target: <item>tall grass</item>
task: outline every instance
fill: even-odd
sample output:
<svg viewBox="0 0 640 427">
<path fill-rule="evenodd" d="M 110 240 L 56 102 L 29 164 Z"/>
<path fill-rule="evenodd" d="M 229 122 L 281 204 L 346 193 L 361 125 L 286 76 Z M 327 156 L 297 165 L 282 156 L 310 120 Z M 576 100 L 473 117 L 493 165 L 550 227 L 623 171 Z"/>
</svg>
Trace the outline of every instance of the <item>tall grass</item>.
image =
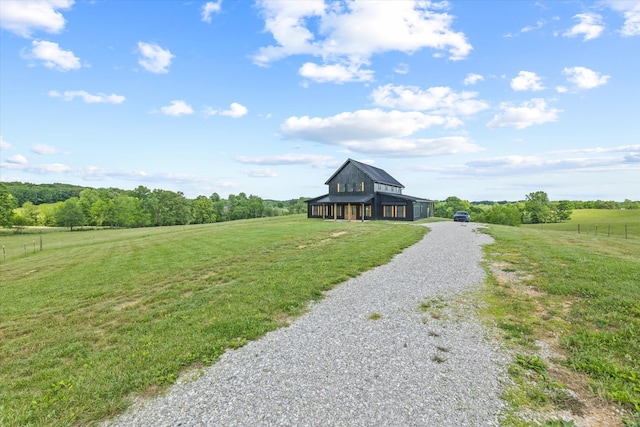
<svg viewBox="0 0 640 427">
<path fill-rule="evenodd" d="M 503 330 L 507 339 L 521 346 L 532 348 L 535 341 L 556 338 L 561 352 L 565 355 L 558 363 L 574 372 L 587 375 L 590 388 L 594 394 L 634 413 L 640 412 L 640 239 L 617 239 L 557 230 L 550 227 L 513 228 L 502 226 L 491 226 L 489 233 L 496 238 L 496 243 L 486 248 L 488 262 L 503 272 L 518 274 L 522 286 L 495 279 L 491 280 L 488 294 L 489 312 Z M 595 218 L 592 212 L 584 213 L 577 211 L 575 221 L 584 221 L 588 218 L 595 222 L 621 220 L 637 230 L 640 225 L 640 217 L 629 215 Z"/>
<path fill-rule="evenodd" d="M 0 425 L 67 425 L 92 423 L 125 410 L 132 396 L 157 392 L 175 381 L 182 370 L 212 363 L 228 348 L 235 348 L 280 326 L 303 311 L 309 301 L 321 298 L 323 291 L 370 268 L 388 262 L 391 257 L 420 239 L 427 229 L 406 224 L 326 222 L 295 216 L 204 225 L 125 230 L 52 233 L 45 236 L 44 250 L 20 254 L 25 236 L 2 236 L 2 244 L 19 250 L 1 263 L 0 312 Z"/>
</svg>

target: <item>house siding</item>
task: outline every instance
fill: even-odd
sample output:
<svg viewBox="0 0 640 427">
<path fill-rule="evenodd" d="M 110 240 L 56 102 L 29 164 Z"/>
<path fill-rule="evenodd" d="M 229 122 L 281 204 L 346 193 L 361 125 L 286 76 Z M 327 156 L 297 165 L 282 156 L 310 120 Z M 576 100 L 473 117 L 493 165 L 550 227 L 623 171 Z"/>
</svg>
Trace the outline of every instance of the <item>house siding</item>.
<svg viewBox="0 0 640 427">
<path fill-rule="evenodd" d="M 348 164 L 328 182 L 329 188 L 329 194 L 334 195 L 351 194 L 358 195 L 367 194 L 373 192 L 374 181 L 363 172 L 351 164 Z M 364 190 L 362 190 L 362 183 L 364 183 Z"/>
</svg>

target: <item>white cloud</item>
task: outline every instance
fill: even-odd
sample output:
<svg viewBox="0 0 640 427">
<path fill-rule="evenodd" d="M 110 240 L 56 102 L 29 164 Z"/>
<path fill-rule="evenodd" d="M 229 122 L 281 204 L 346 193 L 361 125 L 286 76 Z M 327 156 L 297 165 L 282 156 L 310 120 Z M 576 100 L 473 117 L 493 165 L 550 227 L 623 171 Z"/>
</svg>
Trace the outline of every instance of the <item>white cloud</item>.
<svg viewBox="0 0 640 427">
<path fill-rule="evenodd" d="M 74 4 L 74 0 L 28 0 L 12 1 L 2 0 L 0 8 L 0 28 L 13 32 L 21 37 L 30 38 L 33 31 L 40 30 L 50 33 L 60 33 L 64 28 L 66 22 L 63 16 L 58 10 L 65 10 L 70 8 Z"/>
<path fill-rule="evenodd" d="M 591 89 L 606 84 L 610 76 L 606 75 L 602 75 L 599 73 L 587 68 L 578 66 L 576 67 L 564 68 L 563 74 L 567 75 L 568 80 L 575 85 L 576 89 Z"/>
<path fill-rule="evenodd" d="M 490 107 L 486 102 L 474 99 L 478 93 L 463 91 L 465 92 L 457 93 L 449 87 L 434 87 L 424 90 L 414 86 L 396 86 L 390 84 L 376 88 L 371 95 L 375 105 L 390 108 L 398 108 L 404 110 L 410 110 L 431 111 L 438 114 L 463 115 L 473 115 Z"/>
<path fill-rule="evenodd" d="M 193 108 L 184 101 L 180 100 L 172 100 L 171 105 L 162 107 L 160 109 L 163 114 L 174 116 L 188 115 L 194 112 Z"/>
<path fill-rule="evenodd" d="M 312 140 L 325 143 L 336 144 L 353 140 L 370 140 L 386 138 L 408 136 L 433 126 L 446 124 L 446 118 L 434 115 L 428 115 L 418 112 L 385 111 L 374 109 L 343 113 L 327 118 L 305 116 L 288 118 L 280 128 L 287 137 Z"/>
<path fill-rule="evenodd" d="M 282 154 L 284 155 L 262 156 L 256 156 L 252 157 L 242 156 L 236 158 L 236 161 L 246 164 L 271 165 L 308 165 L 317 168 L 334 167 L 340 164 L 338 160 L 337 162 L 332 156 L 307 154 Z"/>
<path fill-rule="evenodd" d="M 547 22 L 545 20 L 541 19 L 537 21 L 535 25 L 529 25 L 522 28 L 518 32 L 514 34 L 512 33 L 508 33 L 504 35 L 504 37 L 509 38 L 515 37 L 520 35 L 526 33 L 540 29 L 545 26 Z"/>
<path fill-rule="evenodd" d="M 602 18 L 600 15 L 593 13 L 582 13 L 574 16 L 574 18 L 581 21 L 562 35 L 568 37 L 573 37 L 581 35 L 584 35 L 583 41 L 586 41 L 598 38 L 602 34 L 604 27 L 602 24 Z"/>
<path fill-rule="evenodd" d="M 586 153 L 590 154 L 611 153 L 623 152 L 626 153 L 640 153 L 640 143 L 635 145 L 631 145 L 611 147 L 599 147 L 591 148 L 577 149 L 561 150 L 555 151 L 551 154 L 582 154 Z"/>
<path fill-rule="evenodd" d="M 355 81 L 363 81 L 362 74 L 352 72 L 367 63 L 373 55 L 390 51 L 400 51 L 410 54 L 425 48 L 448 51 L 450 60 L 464 59 L 472 49 L 464 34 L 452 30 L 453 17 L 442 10 L 448 3 L 413 1 L 391 2 L 374 2 L 366 0 L 326 3 L 322 0 L 308 1 L 287 1 L 263 0 L 258 3 L 265 20 L 265 31 L 271 33 L 277 43 L 260 49 L 253 57 L 255 64 L 264 65 L 292 55 L 310 55 L 321 57 L 324 63 L 321 67 L 313 64 L 303 69 L 309 77 L 319 75 L 322 81 L 334 81 L 329 78 L 335 73 L 337 82 L 344 82 L 345 71 L 352 71 L 350 75 L 360 77 Z M 338 68 L 323 68 L 337 64 Z"/>
<path fill-rule="evenodd" d="M 541 79 L 536 73 L 527 71 L 520 71 L 517 77 L 513 78 L 511 82 L 511 88 L 516 91 L 525 91 L 529 90 L 534 91 L 539 91 L 545 89 L 541 83 Z"/>
<path fill-rule="evenodd" d="M 27 164 L 28 162 L 26 158 L 23 155 L 17 154 L 7 159 L 7 162 L 11 164 L 16 164 L 20 165 Z"/>
<path fill-rule="evenodd" d="M 221 6 L 222 0 L 215 1 L 217 2 L 210 1 L 206 3 L 202 8 L 202 19 L 204 22 L 211 23 L 211 15 L 214 13 L 219 13 L 221 10 Z"/>
<path fill-rule="evenodd" d="M 352 151 L 371 155 L 395 157 L 426 157 L 477 152 L 483 150 L 468 138 L 463 136 L 450 136 L 446 137 L 428 139 L 424 138 L 387 138 L 369 141 L 351 141 L 341 144 Z"/>
<path fill-rule="evenodd" d="M 614 158 L 549 158 L 542 156 L 527 156 L 514 155 L 510 156 L 500 157 L 489 159 L 483 159 L 467 163 L 467 166 L 476 173 L 488 175 L 519 174 L 546 173 L 555 171 L 594 170 L 611 167 L 613 165 L 623 163 L 622 159 Z"/>
<path fill-rule="evenodd" d="M 535 156 L 510 155 L 498 157 L 479 159 L 460 165 L 430 167 L 426 166 L 420 169 L 440 173 L 446 176 L 453 176 L 458 177 L 467 176 L 472 178 L 498 176 L 498 177 L 548 175 L 552 173 L 577 172 L 587 173 L 617 171 L 631 171 L 640 170 L 637 165 L 640 159 L 639 152 L 626 152 L 623 147 L 617 147 L 612 150 L 626 153 L 620 156 L 605 156 L 589 155 L 577 157 L 563 155 L 572 152 L 550 152 Z M 611 151 L 594 151 L 589 149 L 575 151 L 589 154 L 598 153 L 606 153 Z"/>
<path fill-rule="evenodd" d="M 260 178 L 269 178 L 276 177 L 278 176 L 277 172 L 273 171 L 272 169 L 266 168 L 259 168 L 261 169 L 256 169 L 247 171 L 243 171 L 243 173 L 251 177 Z"/>
<path fill-rule="evenodd" d="M 71 167 L 61 164 L 57 163 L 51 164 L 39 164 L 31 165 L 27 163 L 9 163 L 1 165 L 5 168 L 13 170 L 19 170 L 24 172 L 40 174 L 59 173 L 66 173 L 72 171 Z"/>
<path fill-rule="evenodd" d="M 228 110 L 220 111 L 210 107 L 205 107 L 204 112 L 203 112 L 205 116 L 213 116 L 218 114 L 229 117 L 236 118 L 242 117 L 248 113 L 248 109 L 244 106 L 238 103 L 234 102 L 235 103 L 231 103 Z"/>
<path fill-rule="evenodd" d="M 13 149 L 13 147 L 10 143 L 3 139 L 3 138 L 0 134 L 0 149 L 4 150 L 8 150 Z"/>
<path fill-rule="evenodd" d="M 538 20 L 535 25 L 531 25 L 523 27 L 520 31 L 521 33 L 525 33 L 539 29 L 543 27 L 546 23 L 544 20 Z"/>
<path fill-rule="evenodd" d="M 621 30 L 620 31 L 622 35 L 627 37 L 636 36 L 640 36 L 640 2 L 627 0 L 604 0 L 604 3 L 608 5 L 612 9 L 623 14 L 625 21 Z"/>
<path fill-rule="evenodd" d="M 35 144 L 35 145 L 31 147 L 30 151 L 37 154 L 42 155 L 50 155 L 61 154 L 62 152 L 55 147 L 49 145 L 43 144 Z"/>
<path fill-rule="evenodd" d="M 65 72 L 67 71 L 81 68 L 80 60 L 72 52 L 61 49 L 57 43 L 46 41 L 33 40 L 32 43 L 32 48 L 31 52 L 22 54 L 23 58 L 43 61 L 45 67 L 59 71 Z"/>
<path fill-rule="evenodd" d="M 361 70 L 359 64 L 352 64 L 344 65 L 340 64 L 322 65 L 318 65 L 307 61 L 300 69 L 299 73 L 301 76 L 320 83 L 327 82 L 343 83 L 348 82 L 359 82 L 372 81 L 374 72 L 371 70 Z"/>
<path fill-rule="evenodd" d="M 230 104 L 230 108 L 227 110 L 220 112 L 221 115 L 236 118 L 242 117 L 248 113 L 248 109 L 244 106 L 238 103 L 233 102 L 235 103 Z"/>
<path fill-rule="evenodd" d="M 496 115 L 487 125 L 489 127 L 514 127 L 517 129 L 523 129 L 530 126 L 550 122 L 554 122 L 558 120 L 558 114 L 562 111 L 554 108 L 549 108 L 543 99 L 533 99 L 530 101 L 521 103 L 518 107 L 510 103 L 503 103 L 500 105 L 501 113 Z"/>
<path fill-rule="evenodd" d="M 95 94 L 91 94 L 85 91 L 65 91 L 61 93 L 55 90 L 49 92 L 49 97 L 60 98 L 66 101 L 71 101 L 77 97 L 82 99 L 86 103 L 104 103 L 119 104 L 125 101 L 126 98 L 123 96 L 114 94 L 108 95 L 101 93 Z"/>
<path fill-rule="evenodd" d="M 159 74 L 168 72 L 168 69 L 171 64 L 172 60 L 175 56 L 168 50 L 162 48 L 158 45 L 153 43 L 147 43 L 140 41 L 138 44 L 138 51 L 141 56 L 138 62 L 144 69 L 150 72 Z"/>
<path fill-rule="evenodd" d="M 393 71 L 398 74 L 404 75 L 408 74 L 409 70 L 409 65 L 405 63 L 399 63 L 394 69 Z"/>
<path fill-rule="evenodd" d="M 480 81 L 484 80 L 484 77 L 481 75 L 473 73 L 469 73 L 464 80 L 464 85 L 473 85 Z"/>
<path fill-rule="evenodd" d="M 458 136 L 430 139 L 412 137 L 415 133 L 433 126 L 448 126 L 452 122 L 451 118 L 425 114 L 418 112 L 384 111 L 376 109 L 342 113 L 328 118 L 291 117 L 282 124 L 281 129 L 284 135 L 289 138 L 310 140 L 325 144 L 344 147 L 357 152 L 401 157 L 418 156 L 427 156 L 479 151 L 481 149 L 466 137 Z"/>
</svg>

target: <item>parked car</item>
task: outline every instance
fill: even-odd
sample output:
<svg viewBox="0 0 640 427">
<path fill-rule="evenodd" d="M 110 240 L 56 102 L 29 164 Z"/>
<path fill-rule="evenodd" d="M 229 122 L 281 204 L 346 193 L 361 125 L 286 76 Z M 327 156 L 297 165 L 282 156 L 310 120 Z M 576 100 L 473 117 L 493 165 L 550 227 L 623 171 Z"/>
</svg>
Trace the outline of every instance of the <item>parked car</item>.
<svg viewBox="0 0 640 427">
<path fill-rule="evenodd" d="M 454 221 L 459 222 L 470 222 L 470 215 L 468 212 L 464 211 L 459 211 L 454 214 L 453 219 Z"/>
</svg>

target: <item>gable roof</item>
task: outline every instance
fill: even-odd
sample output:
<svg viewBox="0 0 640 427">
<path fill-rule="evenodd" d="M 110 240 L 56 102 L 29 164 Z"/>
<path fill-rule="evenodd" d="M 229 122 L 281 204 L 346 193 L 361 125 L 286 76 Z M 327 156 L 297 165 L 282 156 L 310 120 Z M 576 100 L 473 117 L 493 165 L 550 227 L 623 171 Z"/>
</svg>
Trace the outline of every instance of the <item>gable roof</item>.
<svg viewBox="0 0 640 427">
<path fill-rule="evenodd" d="M 404 189 L 404 186 L 384 170 L 367 164 L 356 161 L 352 159 L 348 159 L 341 167 L 337 169 L 335 173 L 324 183 L 328 185 L 336 175 L 350 163 L 354 166 L 360 170 L 375 182 L 378 183 L 391 185 L 400 187 Z"/>
</svg>

